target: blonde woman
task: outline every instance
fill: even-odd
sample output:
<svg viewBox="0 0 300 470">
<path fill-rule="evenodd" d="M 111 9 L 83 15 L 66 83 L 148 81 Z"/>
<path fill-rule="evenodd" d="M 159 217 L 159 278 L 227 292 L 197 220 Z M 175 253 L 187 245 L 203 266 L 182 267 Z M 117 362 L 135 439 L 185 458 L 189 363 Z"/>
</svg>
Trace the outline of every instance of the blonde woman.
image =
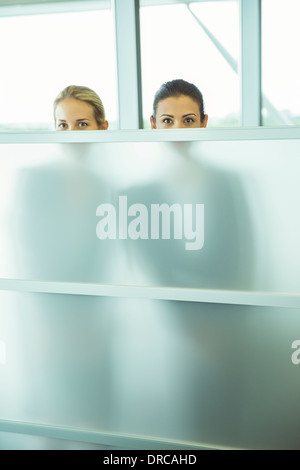
<svg viewBox="0 0 300 470">
<path fill-rule="evenodd" d="M 76 130 L 108 130 L 108 122 L 105 118 L 105 112 L 103 104 L 99 96 L 90 87 L 70 85 L 60 92 L 54 102 L 54 111 L 55 129 L 59 131 Z"/>
</svg>

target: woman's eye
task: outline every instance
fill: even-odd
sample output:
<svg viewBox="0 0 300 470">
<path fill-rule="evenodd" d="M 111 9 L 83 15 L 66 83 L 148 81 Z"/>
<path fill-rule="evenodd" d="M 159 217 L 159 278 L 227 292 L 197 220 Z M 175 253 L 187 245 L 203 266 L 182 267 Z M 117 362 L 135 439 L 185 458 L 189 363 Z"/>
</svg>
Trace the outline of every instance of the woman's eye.
<svg viewBox="0 0 300 470">
<path fill-rule="evenodd" d="M 64 128 L 68 126 L 64 123 L 60 123 L 58 126 L 58 128 Z"/>
<path fill-rule="evenodd" d="M 79 127 L 87 127 L 88 125 L 89 124 L 85 122 L 81 122 L 77 125 L 79 125 Z"/>
<path fill-rule="evenodd" d="M 186 118 L 185 121 L 187 123 L 193 123 L 194 121 L 194 119 L 192 118 Z"/>
<path fill-rule="evenodd" d="M 173 121 L 169 118 L 165 118 L 163 121 L 164 124 L 171 124 L 172 122 Z"/>
</svg>

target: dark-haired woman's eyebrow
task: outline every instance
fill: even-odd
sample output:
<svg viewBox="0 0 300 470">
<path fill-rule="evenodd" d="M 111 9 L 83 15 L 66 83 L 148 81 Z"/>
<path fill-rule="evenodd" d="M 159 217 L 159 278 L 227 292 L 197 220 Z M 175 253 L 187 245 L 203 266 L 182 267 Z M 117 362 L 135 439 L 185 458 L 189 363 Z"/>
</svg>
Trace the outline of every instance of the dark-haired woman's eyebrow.
<svg viewBox="0 0 300 470">
<path fill-rule="evenodd" d="M 189 113 L 182 116 L 184 118 L 189 116 L 193 116 L 192 115 L 197 117 L 198 116 L 194 113 Z"/>
<path fill-rule="evenodd" d="M 172 115 L 167 114 L 163 114 L 159 117 L 165 117 L 163 116 L 173 118 L 175 117 Z"/>
</svg>

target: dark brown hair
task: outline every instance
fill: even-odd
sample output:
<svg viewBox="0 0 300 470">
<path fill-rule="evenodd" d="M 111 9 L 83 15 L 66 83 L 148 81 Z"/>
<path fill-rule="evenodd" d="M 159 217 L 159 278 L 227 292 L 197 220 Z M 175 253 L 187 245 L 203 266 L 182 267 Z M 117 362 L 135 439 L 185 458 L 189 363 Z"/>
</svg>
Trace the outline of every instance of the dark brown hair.
<svg viewBox="0 0 300 470">
<path fill-rule="evenodd" d="M 152 118 L 155 123 L 157 106 L 159 102 L 170 97 L 177 97 L 181 95 L 188 96 L 194 100 L 199 106 L 201 121 L 203 123 L 205 119 L 204 103 L 202 94 L 198 88 L 193 84 L 186 81 L 182 79 L 177 79 L 163 83 L 155 95 L 153 105 L 153 113 Z"/>
</svg>

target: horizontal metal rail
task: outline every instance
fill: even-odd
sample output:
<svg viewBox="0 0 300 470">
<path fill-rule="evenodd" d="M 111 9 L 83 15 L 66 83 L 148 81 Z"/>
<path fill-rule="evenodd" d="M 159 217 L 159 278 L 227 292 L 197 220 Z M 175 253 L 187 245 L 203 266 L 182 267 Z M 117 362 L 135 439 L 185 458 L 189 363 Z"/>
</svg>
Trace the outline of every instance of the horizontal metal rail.
<svg viewBox="0 0 300 470">
<path fill-rule="evenodd" d="M 196 141 L 230 141 L 253 140 L 291 140 L 300 139 L 300 126 L 279 126 L 270 128 L 262 127 L 255 127 L 200 129 L 153 130 L 93 131 L 75 131 L 69 132 L 47 131 L 2 132 L 0 132 L 0 144 L 69 143 L 95 143 L 156 142 L 185 141 L 189 142 Z"/>
<path fill-rule="evenodd" d="M 209 445 L 204 443 L 181 441 L 155 438 L 148 436 L 133 435 L 95 431 L 90 431 L 83 429 L 77 429 L 64 427 L 41 425 L 33 423 L 27 423 L 15 421 L 0 420 L 0 432 L 16 433 L 18 434 L 64 440 L 75 442 L 85 443 L 117 448 L 139 450 L 144 449 L 167 450 L 190 450 L 227 449 L 227 447 L 219 447 L 215 445 Z"/>
<path fill-rule="evenodd" d="M 300 308 L 300 294 L 294 293 L 261 292 L 253 291 L 240 291 L 190 288 L 158 287 L 123 285 L 100 284 L 67 282 L 57 282 L 28 280 L 6 279 L 0 279 L 0 291 L 11 291 L 37 293 L 94 296 L 105 297 L 147 299 L 169 301 L 194 302 L 205 303 L 273 307 Z"/>
</svg>

